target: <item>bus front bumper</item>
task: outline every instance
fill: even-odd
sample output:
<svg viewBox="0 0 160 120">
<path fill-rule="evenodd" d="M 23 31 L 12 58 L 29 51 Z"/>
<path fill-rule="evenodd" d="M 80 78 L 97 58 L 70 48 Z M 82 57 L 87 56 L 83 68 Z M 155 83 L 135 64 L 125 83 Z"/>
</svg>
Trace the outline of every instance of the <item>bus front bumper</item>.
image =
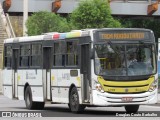
<svg viewBox="0 0 160 120">
<path fill-rule="evenodd" d="M 153 104 L 157 103 L 158 99 L 158 94 L 157 89 L 152 92 L 148 92 L 135 94 L 117 94 L 105 93 L 107 92 L 102 93 L 96 90 L 93 90 L 93 105 L 102 106 L 119 106 L 128 105 L 132 105 L 139 104 L 137 105 L 146 104 Z"/>
</svg>

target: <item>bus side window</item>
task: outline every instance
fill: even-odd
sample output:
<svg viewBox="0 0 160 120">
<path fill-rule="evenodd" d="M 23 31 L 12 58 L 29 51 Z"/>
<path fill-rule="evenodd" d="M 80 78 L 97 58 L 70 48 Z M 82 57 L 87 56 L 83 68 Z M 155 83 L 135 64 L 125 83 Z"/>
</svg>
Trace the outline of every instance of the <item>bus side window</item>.
<svg viewBox="0 0 160 120">
<path fill-rule="evenodd" d="M 78 64 L 78 48 L 77 50 L 78 45 L 78 41 L 76 40 L 74 41 L 67 42 L 67 52 L 66 59 L 67 57 L 66 61 L 67 59 L 66 64 L 68 66 L 77 66 Z"/>
<path fill-rule="evenodd" d="M 5 46 L 5 51 L 4 55 L 5 59 L 4 63 L 4 67 L 10 68 L 11 67 L 11 63 L 12 53 L 12 47 L 10 46 Z"/>
<path fill-rule="evenodd" d="M 20 48 L 20 64 L 19 62 L 20 66 L 21 67 L 29 67 L 29 63 L 30 51 L 30 45 L 28 44 L 24 45 L 21 45 Z"/>
<path fill-rule="evenodd" d="M 65 66 L 65 42 L 64 41 L 61 41 L 54 43 L 54 52 L 53 57 L 54 59 L 53 63 L 54 61 L 53 65 L 56 66 Z"/>
<path fill-rule="evenodd" d="M 31 54 L 31 66 L 40 66 L 41 64 L 41 59 L 42 49 L 42 45 L 38 43 L 39 44 L 32 44 L 31 49 L 32 47 Z"/>
</svg>

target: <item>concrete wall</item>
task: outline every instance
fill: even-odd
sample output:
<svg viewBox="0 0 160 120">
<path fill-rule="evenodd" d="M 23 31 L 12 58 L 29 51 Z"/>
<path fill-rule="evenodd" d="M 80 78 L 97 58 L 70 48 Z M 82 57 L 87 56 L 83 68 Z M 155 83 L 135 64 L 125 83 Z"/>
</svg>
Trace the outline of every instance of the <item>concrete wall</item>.
<svg viewBox="0 0 160 120">
<path fill-rule="evenodd" d="M 24 36 L 23 35 L 23 16 L 10 16 L 10 20 L 14 31 L 17 38 L 18 37 Z"/>
<path fill-rule="evenodd" d="M 147 1 L 143 2 L 139 2 L 141 1 L 137 2 L 128 2 L 126 3 L 122 2 L 124 3 L 120 2 L 112 2 L 110 3 L 112 14 L 113 15 L 142 15 L 146 16 L 147 15 L 147 11 L 149 3 Z M 153 12 L 153 16 L 158 16 L 160 15 L 160 11 L 158 9 L 154 14 Z M 159 3 L 158 8 L 160 8 L 160 4 Z"/>
<path fill-rule="evenodd" d="M 51 12 L 52 10 L 52 2 L 56 1 L 54 0 L 28 0 L 29 12 L 47 11 Z M 77 2 L 78 4 L 80 0 L 62 0 L 62 6 L 59 10 L 58 12 L 61 13 L 71 13 L 76 6 L 77 8 Z M 9 12 L 23 12 L 23 0 L 12 0 L 12 2 L 11 6 L 9 10 Z M 1 4 L 3 4 L 1 3 L 5 0 L 0 0 Z"/>
<path fill-rule="evenodd" d="M 114 15 L 147 15 L 147 8 L 150 3 L 149 0 L 112 0 L 110 4 L 112 13 Z M 56 1 L 54 0 L 27 0 L 29 1 L 28 5 L 29 3 L 29 12 L 34 12 L 43 11 L 41 10 L 50 11 L 51 13 L 52 7 L 52 2 Z M 58 13 L 70 13 L 77 7 L 80 0 L 62 0 L 62 5 L 60 9 L 59 8 Z M 10 10 L 9 8 L 9 12 L 23 12 L 23 0 L 12 0 L 12 4 Z M 160 11 L 158 9 L 153 15 L 155 16 L 160 15 Z M 1 4 L 4 0 L 0 0 Z M 151 2 L 155 2 L 155 0 L 151 0 Z M 160 4 L 157 6 L 160 7 Z M 126 1 L 128 2 L 125 2 Z"/>
<path fill-rule="evenodd" d="M 51 11 L 52 3 L 54 0 L 28 0 L 29 12 L 36 12 L 41 10 L 42 12 L 42 10 Z M 11 6 L 9 10 L 9 12 L 23 12 L 23 0 L 12 0 L 12 2 Z M 1 4 L 3 4 L 1 3 L 5 0 L 0 0 Z"/>
</svg>

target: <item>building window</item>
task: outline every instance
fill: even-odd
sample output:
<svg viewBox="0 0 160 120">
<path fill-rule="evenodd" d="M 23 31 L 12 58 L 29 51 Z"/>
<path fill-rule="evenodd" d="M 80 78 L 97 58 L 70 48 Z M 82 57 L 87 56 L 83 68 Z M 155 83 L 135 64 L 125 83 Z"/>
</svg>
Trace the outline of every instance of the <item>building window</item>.
<svg viewBox="0 0 160 120">
<path fill-rule="evenodd" d="M 65 64 L 65 42 L 63 41 L 58 42 L 54 43 L 54 54 L 53 55 L 54 61 L 53 65 L 56 66 L 64 66 Z"/>
<path fill-rule="evenodd" d="M 26 44 L 28 45 L 21 45 L 20 48 L 20 67 L 29 67 L 29 63 L 30 51 L 30 45 Z"/>
<path fill-rule="evenodd" d="M 67 59 L 66 64 L 68 66 L 77 66 L 78 64 L 78 48 L 77 50 L 78 45 L 78 41 L 76 40 L 74 41 L 67 42 L 67 50 L 66 61 Z"/>
<path fill-rule="evenodd" d="M 12 53 L 12 47 L 10 46 L 5 46 L 5 59 L 4 63 L 5 65 L 3 66 L 7 67 L 11 67 L 11 63 Z"/>
</svg>

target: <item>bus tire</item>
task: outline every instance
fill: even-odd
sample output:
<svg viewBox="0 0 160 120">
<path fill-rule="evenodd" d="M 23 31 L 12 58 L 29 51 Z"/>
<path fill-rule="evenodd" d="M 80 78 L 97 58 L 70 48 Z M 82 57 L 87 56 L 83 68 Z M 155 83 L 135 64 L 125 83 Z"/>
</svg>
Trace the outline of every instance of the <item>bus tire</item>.
<svg viewBox="0 0 160 120">
<path fill-rule="evenodd" d="M 30 110 L 35 109 L 43 109 L 44 107 L 44 102 L 33 102 L 32 98 L 32 94 L 31 89 L 28 85 L 25 91 L 25 100 L 26 108 Z"/>
<path fill-rule="evenodd" d="M 77 87 L 73 87 L 70 92 L 69 99 L 69 106 L 70 110 L 74 113 L 78 113 L 82 112 L 85 108 L 85 106 L 80 104 L 79 103 L 79 97 L 78 92 L 76 88 Z"/>
<path fill-rule="evenodd" d="M 139 106 L 140 105 L 127 105 L 126 104 L 125 109 L 127 113 L 134 113 L 138 112 Z"/>
</svg>

